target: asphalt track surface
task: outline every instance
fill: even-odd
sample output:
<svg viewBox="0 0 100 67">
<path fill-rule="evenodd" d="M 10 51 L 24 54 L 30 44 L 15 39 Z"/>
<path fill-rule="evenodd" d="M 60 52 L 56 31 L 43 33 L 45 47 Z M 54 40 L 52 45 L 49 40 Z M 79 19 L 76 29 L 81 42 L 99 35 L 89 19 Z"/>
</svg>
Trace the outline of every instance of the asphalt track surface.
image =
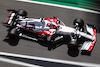
<svg viewBox="0 0 100 67">
<path fill-rule="evenodd" d="M 38 18 L 41 17 L 47 18 L 45 17 L 51 17 L 56 16 L 60 18 L 66 25 L 71 26 L 72 26 L 73 22 L 74 19 L 77 18 L 82 18 L 85 22 L 86 23 L 95 24 L 97 28 L 97 41 L 95 45 L 95 47 L 92 52 L 91 56 L 86 55 L 82 55 L 81 56 L 80 51 L 78 51 L 74 52 L 69 50 L 68 49 L 66 44 L 58 45 L 56 47 L 52 46 L 51 45 L 44 42 L 37 42 L 25 39 L 20 39 L 19 42 L 15 43 L 17 42 L 13 42 L 9 41 L 11 42 L 4 41 L 6 36 L 8 32 L 8 28 L 7 28 L 0 24 L 0 52 L 16 53 L 18 54 L 34 56 L 41 57 L 51 58 L 55 59 L 68 60 L 82 62 L 91 63 L 95 63 L 100 64 L 100 40 L 99 42 L 100 38 L 100 26 L 99 28 L 100 22 L 100 15 L 86 12 L 73 10 L 69 9 L 65 9 L 56 7 L 52 7 L 43 5 L 35 4 L 26 3 L 22 2 L 18 2 L 14 0 L 0 0 L 0 22 L 2 23 L 4 21 L 8 14 L 6 10 L 9 9 L 17 9 L 15 10 L 22 9 L 27 10 L 29 18 L 30 17 Z M 40 63 L 41 66 L 42 64 L 43 63 L 36 60 L 24 59 L 23 61 L 23 58 L 10 57 L 0 55 L 0 57 L 4 57 L 12 59 L 18 60 L 29 63 L 33 64 L 35 63 L 36 64 Z M 21 66 L 12 64 L 1 62 L 0 63 L 0 67 L 23 67 Z M 56 65 L 52 63 L 46 63 L 45 61 L 46 65 L 45 67 L 51 67 L 50 65 L 54 65 L 52 67 L 55 67 Z M 48 48 L 53 48 L 53 50 L 48 50 Z M 56 67 L 61 67 L 60 64 L 56 64 L 59 65 Z M 65 66 L 62 63 L 63 67 Z M 70 65 L 68 66 L 70 67 Z M 33 62 L 34 60 L 34 63 Z"/>
</svg>

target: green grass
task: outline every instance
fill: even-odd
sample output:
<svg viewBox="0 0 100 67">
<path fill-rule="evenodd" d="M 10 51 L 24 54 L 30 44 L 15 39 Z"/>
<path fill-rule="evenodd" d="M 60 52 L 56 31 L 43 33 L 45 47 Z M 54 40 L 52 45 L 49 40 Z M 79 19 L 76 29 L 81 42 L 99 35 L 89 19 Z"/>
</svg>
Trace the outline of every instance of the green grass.
<svg viewBox="0 0 100 67">
<path fill-rule="evenodd" d="M 80 4 L 78 2 L 75 2 L 75 0 L 73 2 L 72 1 L 68 1 L 66 0 L 65 2 L 64 0 L 31 0 L 31 1 L 38 1 L 38 2 L 52 3 L 52 4 L 59 4 L 59 5 L 64 5 L 65 6 L 79 7 L 79 8 L 90 9 L 90 10 L 94 10 L 93 5 L 91 6 L 91 4 L 94 4 L 91 2 L 91 4 L 88 5 L 88 2 L 81 3 Z M 83 5 L 82 5 L 83 4 Z M 90 6 L 89 6 L 90 5 Z"/>
</svg>

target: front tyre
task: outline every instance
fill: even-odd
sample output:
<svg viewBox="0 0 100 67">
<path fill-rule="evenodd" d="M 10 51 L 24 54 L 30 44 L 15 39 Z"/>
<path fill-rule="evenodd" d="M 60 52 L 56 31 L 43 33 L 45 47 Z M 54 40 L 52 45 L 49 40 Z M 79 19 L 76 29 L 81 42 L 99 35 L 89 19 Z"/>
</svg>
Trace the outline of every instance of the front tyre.
<svg viewBox="0 0 100 67">
<path fill-rule="evenodd" d="M 84 21 L 82 19 L 78 18 L 79 19 L 75 19 L 73 23 L 75 29 L 83 32 L 84 30 Z"/>
<path fill-rule="evenodd" d="M 87 51 L 83 50 L 82 52 L 81 50 L 81 55 L 86 55 L 90 56 L 91 55 L 91 51 Z"/>
</svg>

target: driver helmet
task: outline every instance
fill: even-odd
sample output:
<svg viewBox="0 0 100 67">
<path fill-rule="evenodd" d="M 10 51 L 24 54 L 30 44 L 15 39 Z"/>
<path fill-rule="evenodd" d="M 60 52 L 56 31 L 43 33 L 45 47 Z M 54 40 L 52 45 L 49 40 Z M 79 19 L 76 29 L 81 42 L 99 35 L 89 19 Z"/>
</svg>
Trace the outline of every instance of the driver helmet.
<svg viewBox="0 0 100 67">
<path fill-rule="evenodd" d="M 49 23 L 46 25 L 50 27 L 52 25 Z"/>
</svg>

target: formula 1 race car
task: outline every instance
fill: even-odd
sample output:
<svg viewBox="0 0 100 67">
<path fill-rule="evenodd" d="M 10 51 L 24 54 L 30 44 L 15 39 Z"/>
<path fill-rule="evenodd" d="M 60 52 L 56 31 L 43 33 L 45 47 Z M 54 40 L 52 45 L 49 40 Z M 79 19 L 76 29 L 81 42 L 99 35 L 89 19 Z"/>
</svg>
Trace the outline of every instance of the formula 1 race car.
<svg viewBox="0 0 100 67">
<path fill-rule="evenodd" d="M 52 18 L 37 18 L 39 19 L 29 18 L 27 16 L 27 12 L 21 9 L 19 10 L 8 10 L 9 14 L 7 21 L 4 23 L 2 24 L 4 25 L 11 28 L 11 30 L 8 34 L 8 35 L 10 38 L 17 39 L 17 38 L 19 39 L 21 37 L 33 40 L 42 40 L 55 43 L 58 40 L 62 38 L 68 38 L 65 36 L 69 36 L 70 38 L 69 42 L 68 47 L 69 48 L 76 46 L 79 46 L 80 42 L 81 43 L 84 45 L 81 47 L 81 51 L 84 52 L 84 51 L 91 52 L 95 44 L 96 40 L 96 29 L 94 25 L 86 24 L 84 29 L 84 21 L 81 19 L 75 19 L 73 23 L 73 27 L 69 27 L 64 24 L 60 19 L 56 17 Z M 85 30 L 86 32 L 86 33 L 84 32 Z"/>
</svg>

